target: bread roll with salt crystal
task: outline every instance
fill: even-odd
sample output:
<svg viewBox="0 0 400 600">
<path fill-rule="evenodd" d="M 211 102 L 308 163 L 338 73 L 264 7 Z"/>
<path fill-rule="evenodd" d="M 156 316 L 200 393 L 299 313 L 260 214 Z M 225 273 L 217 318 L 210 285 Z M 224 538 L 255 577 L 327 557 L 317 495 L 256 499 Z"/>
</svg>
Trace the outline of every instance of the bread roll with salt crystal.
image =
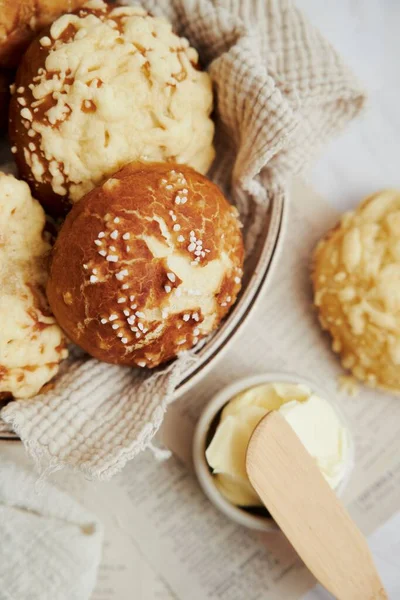
<svg viewBox="0 0 400 600">
<path fill-rule="evenodd" d="M 12 176 L 0 172 L 0 397 L 28 398 L 37 394 L 57 373 L 60 361 L 68 355 L 63 334 L 50 311 L 45 295 L 45 287 L 47 279 L 47 260 L 50 249 L 50 245 L 44 234 L 45 222 L 45 214 L 39 203 L 32 198 L 27 184 L 18 180 Z"/>
<path fill-rule="evenodd" d="M 64 222 L 54 248 L 47 291 L 49 302 L 59 322 L 71 340 L 98 359 L 111 363 L 154 367 L 189 349 L 215 329 L 234 303 L 241 286 L 243 246 L 237 210 L 229 204 L 217 186 L 189 167 L 180 165 L 134 163 L 127 166 L 90 192 L 75 205 Z"/>
<path fill-rule="evenodd" d="M 136 160 L 152 162 L 165 161 L 188 164 L 203 174 L 207 171 L 214 157 L 213 140 L 214 126 L 210 116 L 212 108 L 212 89 L 209 75 L 199 69 L 197 52 L 189 46 L 188 41 L 175 35 L 167 20 L 152 17 L 141 7 L 108 5 L 100 0 L 92 0 L 76 13 L 64 15 L 58 19 L 33 42 L 24 57 L 18 71 L 10 111 L 10 137 L 19 171 L 49 213 L 56 215 L 64 213 L 87 192 L 129 162 Z"/>
<path fill-rule="evenodd" d="M 354 376 L 373 387 L 377 386 L 395 392 L 400 392 L 400 191 L 386 190 L 368 197 L 355 211 L 344 214 L 340 224 L 319 243 L 314 254 L 313 282 L 315 293 L 315 302 L 323 328 L 329 331 L 333 339 L 333 350 L 341 355 L 343 366 L 351 371 Z"/>
</svg>

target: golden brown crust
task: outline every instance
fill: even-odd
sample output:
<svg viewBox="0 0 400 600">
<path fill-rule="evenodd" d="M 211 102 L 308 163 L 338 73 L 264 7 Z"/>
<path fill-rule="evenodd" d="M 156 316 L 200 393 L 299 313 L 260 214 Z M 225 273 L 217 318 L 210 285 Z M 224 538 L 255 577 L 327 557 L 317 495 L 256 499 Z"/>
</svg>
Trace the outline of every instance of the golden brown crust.
<svg viewBox="0 0 400 600">
<path fill-rule="evenodd" d="M 2 0 L 0 10 L 0 67 L 13 68 L 17 67 L 22 55 L 32 40 L 38 32 L 46 26 L 50 24 L 59 16 L 64 13 L 73 11 L 83 5 L 86 0 Z"/>
<path fill-rule="evenodd" d="M 243 259 L 243 246 L 236 209 L 229 204 L 216 185 L 189 167 L 179 165 L 134 163 L 125 167 L 102 185 L 94 189 L 75 205 L 67 217 L 54 247 L 47 291 L 48 298 L 57 320 L 71 339 L 93 356 L 105 362 L 153 367 L 174 357 L 178 352 L 188 349 L 217 326 L 235 301 L 240 288 Z"/>
</svg>

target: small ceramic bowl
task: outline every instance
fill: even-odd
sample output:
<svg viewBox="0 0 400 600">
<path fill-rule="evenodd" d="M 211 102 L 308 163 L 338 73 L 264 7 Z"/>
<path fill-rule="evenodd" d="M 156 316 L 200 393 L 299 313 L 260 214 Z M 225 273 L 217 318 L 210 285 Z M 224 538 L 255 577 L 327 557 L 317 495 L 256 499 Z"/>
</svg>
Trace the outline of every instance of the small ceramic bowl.
<svg viewBox="0 0 400 600">
<path fill-rule="evenodd" d="M 293 374 L 281 373 L 266 373 L 268 374 L 254 376 L 239 380 L 229 385 L 216 394 L 206 406 L 197 424 L 193 441 L 193 461 L 196 474 L 203 491 L 212 503 L 229 518 L 239 524 L 249 528 L 264 531 L 271 531 L 280 529 L 264 507 L 257 507 L 243 508 L 230 503 L 220 492 L 216 486 L 212 472 L 206 460 L 205 452 L 216 430 L 223 407 L 234 397 L 245 390 L 267 383 L 282 383 L 303 384 L 331 403 L 348 433 L 348 441 L 349 445 L 347 466 L 345 474 L 335 491 L 337 495 L 341 496 L 348 483 L 354 464 L 354 443 L 347 423 L 342 413 L 331 399 L 329 395 L 312 382 Z"/>
</svg>

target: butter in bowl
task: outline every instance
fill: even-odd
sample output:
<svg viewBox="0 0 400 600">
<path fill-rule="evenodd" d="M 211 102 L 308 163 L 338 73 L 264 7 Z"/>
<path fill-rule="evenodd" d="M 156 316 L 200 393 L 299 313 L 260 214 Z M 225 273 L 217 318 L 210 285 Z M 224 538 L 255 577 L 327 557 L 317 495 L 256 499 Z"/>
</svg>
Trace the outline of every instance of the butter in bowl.
<svg viewBox="0 0 400 600">
<path fill-rule="evenodd" d="M 196 474 L 206 495 L 225 515 L 242 525 L 255 529 L 264 530 L 277 529 L 276 525 L 248 480 L 246 469 L 246 452 L 249 441 L 257 425 L 269 411 L 277 411 L 285 418 L 315 461 L 324 477 L 337 494 L 341 495 L 348 481 L 354 462 L 353 444 L 349 429 L 342 414 L 325 393 L 299 376 L 280 373 L 272 373 L 240 380 L 225 388 L 213 398 L 206 407 L 197 424 L 193 446 L 193 457 Z"/>
</svg>

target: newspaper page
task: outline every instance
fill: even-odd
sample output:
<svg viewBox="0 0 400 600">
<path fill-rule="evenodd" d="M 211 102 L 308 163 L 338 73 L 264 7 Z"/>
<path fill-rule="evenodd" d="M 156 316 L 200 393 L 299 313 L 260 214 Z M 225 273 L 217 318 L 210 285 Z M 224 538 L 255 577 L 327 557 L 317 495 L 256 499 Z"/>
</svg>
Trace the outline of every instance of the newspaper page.
<svg viewBox="0 0 400 600">
<path fill-rule="evenodd" d="M 201 491 L 191 469 L 190 459 L 192 434 L 199 414 L 212 395 L 233 379 L 268 371 L 282 371 L 296 373 L 313 381 L 337 401 L 345 416 L 355 439 L 356 457 L 355 469 L 343 499 L 353 517 L 367 536 L 400 508 L 400 401 L 391 395 L 363 388 L 356 398 L 338 393 L 338 378 L 342 373 L 337 357 L 331 352 L 329 338 L 321 332 L 312 305 L 312 296 L 309 278 L 310 254 L 316 242 L 337 220 L 338 214 L 310 189 L 297 182 L 291 195 L 287 227 L 273 274 L 252 314 L 235 337 L 226 353 L 200 383 L 188 394 L 169 407 L 163 431 L 163 442 L 175 452 L 172 458 L 161 464 L 149 452 L 130 464 L 112 485 L 113 499 L 105 493 L 106 510 L 118 511 L 119 525 L 114 524 L 114 533 L 108 541 L 98 586 L 92 600 L 124 600 L 129 598 L 172 600 L 257 600 L 262 598 L 290 600 L 301 597 L 315 582 L 280 532 L 261 534 L 249 531 L 231 522 L 211 505 Z M 132 545 L 129 551 L 120 544 L 120 551 L 114 557 L 115 535 L 122 536 Z M 139 578 L 141 589 L 132 595 Z M 120 587 L 125 580 L 125 591 Z"/>
</svg>

